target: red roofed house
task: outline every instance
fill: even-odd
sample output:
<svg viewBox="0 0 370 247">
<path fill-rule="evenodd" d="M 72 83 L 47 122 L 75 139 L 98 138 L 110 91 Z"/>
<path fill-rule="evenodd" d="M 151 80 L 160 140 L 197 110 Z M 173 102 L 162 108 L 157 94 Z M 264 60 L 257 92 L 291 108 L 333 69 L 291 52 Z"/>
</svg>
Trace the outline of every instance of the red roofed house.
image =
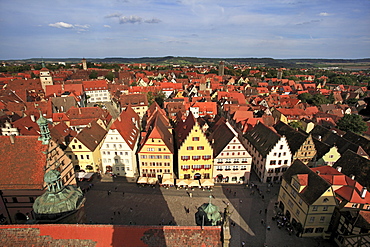
<svg viewBox="0 0 370 247">
<path fill-rule="evenodd" d="M 214 118 L 217 114 L 217 103 L 215 102 L 197 102 L 193 103 L 189 103 L 185 104 L 185 107 L 187 111 L 187 113 L 192 112 L 195 118 L 207 116 L 206 115 L 212 116 L 210 117 Z"/>
<path fill-rule="evenodd" d="M 138 127 L 139 125 L 139 116 L 133 111 L 131 107 L 127 107 L 113 123 L 103 141 L 100 151 L 102 159 L 102 167 L 104 173 L 113 173 L 119 176 L 133 177 L 138 174 L 137 167 L 137 163 L 136 154 L 140 131 Z"/>
<path fill-rule="evenodd" d="M 144 135 L 137 152 L 139 163 L 139 168 L 140 176 L 146 178 L 151 178 L 155 182 L 162 179 L 165 175 L 171 178 L 175 178 L 173 171 L 174 151 L 174 144 L 172 134 L 172 129 L 166 116 L 160 111 L 156 111 L 152 114 L 155 116 L 148 116 L 151 120 L 147 123 L 146 132 L 143 132 Z"/>
<path fill-rule="evenodd" d="M 61 174 L 61 179 L 65 185 L 76 184 L 74 169 L 70 159 L 65 154 L 63 150 L 52 140 L 45 140 L 47 144 L 43 144 L 38 134 L 34 136 L 0 136 L 0 166 L 2 170 L 0 174 L 0 198 L 0 216 L 7 224 L 24 223 L 29 219 L 34 219 L 32 208 L 34 200 L 44 192 L 46 188 L 44 181 L 44 177 L 45 173 L 52 169 L 58 170 Z"/>
<path fill-rule="evenodd" d="M 90 81 L 83 81 L 83 88 L 86 94 L 88 103 L 103 102 L 110 102 L 111 100 L 107 82 L 104 80 L 94 80 Z"/>
<path fill-rule="evenodd" d="M 100 152 L 101 145 L 104 138 L 107 133 L 106 129 L 100 126 L 96 120 L 90 123 L 84 128 L 72 139 L 67 148 L 66 152 L 73 163 L 76 170 L 83 170 L 86 172 L 100 172 L 102 169 L 102 164 Z"/>
<path fill-rule="evenodd" d="M 131 94 L 127 95 L 121 95 L 119 101 L 119 103 L 122 111 L 126 109 L 126 107 L 130 106 L 139 116 L 141 118 L 143 117 L 148 109 L 148 102 L 147 95 L 145 94 Z"/>
</svg>

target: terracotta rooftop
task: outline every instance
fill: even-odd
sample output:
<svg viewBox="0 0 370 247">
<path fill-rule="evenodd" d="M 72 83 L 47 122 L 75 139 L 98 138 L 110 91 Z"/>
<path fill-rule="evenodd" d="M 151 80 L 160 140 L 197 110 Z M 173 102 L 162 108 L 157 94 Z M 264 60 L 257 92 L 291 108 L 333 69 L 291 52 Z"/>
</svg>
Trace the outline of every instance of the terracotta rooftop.
<svg viewBox="0 0 370 247">
<path fill-rule="evenodd" d="M 42 152 L 47 150 L 48 145 L 42 145 L 42 141 L 38 141 L 38 136 L 0 136 L 0 166 L 2 170 L 0 174 L 0 190 L 13 189 L 43 189 L 44 181 L 43 179 L 44 175 L 44 169 L 46 165 L 46 155 Z"/>
<path fill-rule="evenodd" d="M 202 228 L 195 226 L 123 226 L 101 225 L 70 225 L 66 224 L 62 225 L 46 225 L 0 225 L 0 242 L 1 246 L 42 246 L 46 247 L 63 246 L 70 246 L 103 247 L 114 246 L 137 247 L 156 247 L 160 246 L 175 247 L 181 246 L 214 247 L 222 247 L 221 236 L 221 227 L 206 226 Z"/>
</svg>

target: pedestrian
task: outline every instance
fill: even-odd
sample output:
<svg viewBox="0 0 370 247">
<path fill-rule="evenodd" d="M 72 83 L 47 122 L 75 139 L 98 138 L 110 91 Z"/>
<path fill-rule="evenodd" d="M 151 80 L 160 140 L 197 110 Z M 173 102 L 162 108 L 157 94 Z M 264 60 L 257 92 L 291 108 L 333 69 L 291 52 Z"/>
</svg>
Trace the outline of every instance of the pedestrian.
<svg viewBox="0 0 370 247">
<path fill-rule="evenodd" d="M 123 192 L 122 192 L 122 193 L 123 198 L 125 193 Z"/>
<path fill-rule="evenodd" d="M 234 193 L 234 197 L 235 197 L 237 193 L 235 191 Z"/>
<path fill-rule="evenodd" d="M 264 195 L 262 195 L 262 201 L 264 199 Z"/>
<path fill-rule="evenodd" d="M 267 207 L 265 210 L 265 215 L 267 212 Z"/>
<path fill-rule="evenodd" d="M 243 241 L 242 240 L 241 245 L 243 247 L 245 246 L 245 242 Z"/>
<path fill-rule="evenodd" d="M 242 203 L 242 200 L 240 198 L 239 202 Z"/>
<path fill-rule="evenodd" d="M 116 215 L 116 212 L 114 210 L 114 215 Z"/>
<path fill-rule="evenodd" d="M 262 218 L 261 220 L 261 224 L 264 224 L 264 220 Z"/>
<path fill-rule="evenodd" d="M 117 187 L 115 187 L 115 191 L 117 191 Z"/>
<path fill-rule="evenodd" d="M 260 215 L 262 212 L 262 210 L 260 210 L 259 213 Z"/>
<path fill-rule="evenodd" d="M 130 212 L 134 211 L 133 210 L 130 206 Z"/>
<path fill-rule="evenodd" d="M 113 221 L 113 217 L 111 217 L 111 221 Z"/>
<path fill-rule="evenodd" d="M 119 214 L 117 215 L 120 215 L 120 211 L 116 212 Z"/>
</svg>

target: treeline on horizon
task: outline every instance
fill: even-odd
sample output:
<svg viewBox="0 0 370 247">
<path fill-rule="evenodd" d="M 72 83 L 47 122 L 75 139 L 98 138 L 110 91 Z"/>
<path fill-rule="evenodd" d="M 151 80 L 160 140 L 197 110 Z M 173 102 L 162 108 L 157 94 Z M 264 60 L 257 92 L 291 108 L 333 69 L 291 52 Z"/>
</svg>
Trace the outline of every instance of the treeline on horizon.
<svg viewBox="0 0 370 247">
<path fill-rule="evenodd" d="M 319 65 L 333 66 L 335 64 L 349 64 L 347 63 L 357 64 L 370 63 L 370 58 L 356 59 L 307 59 L 303 58 L 299 59 L 285 59 L 263 58 L 210 58 L 166 56 L 164 57 L 151 57 L 129 58 L 117 57 L 95 58 L 86 58 L 88 62 L 99 63 L 142 63 L 174 65 L 189 65 L 194 64 L 215 65 L 222 61 L 231 64 L 248 64 L 254 66 L 282 67 L 291 68 L 306 68 L 315 67 Z M 32 58 L 28 59 L 2 60 L 7 62 L 26 63 L 39 63 L 43 61 L 47 63 L 57 62 L 76 63 L 80 63 L 82 58 Z"/>
</svg>

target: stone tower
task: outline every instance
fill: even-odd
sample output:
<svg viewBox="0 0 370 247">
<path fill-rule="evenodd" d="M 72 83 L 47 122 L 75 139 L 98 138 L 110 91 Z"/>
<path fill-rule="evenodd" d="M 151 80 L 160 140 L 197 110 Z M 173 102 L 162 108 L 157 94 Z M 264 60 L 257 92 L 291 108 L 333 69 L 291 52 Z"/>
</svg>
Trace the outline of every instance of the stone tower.
<svg viewBox="0 0 370 247">
<path fill-rule="evenodd" d="M 224 74 L 224 63 L 222 60 L 219 64 L 218 74 L 219 76 L 223 76 Z"/>
<path fill-rule="evenodd" d="M 277 79 L 282 79 L 283 74 L 283 70 L 280 68 L 277 73 Z"/>
<path fill-rule="evenodd" d="M 53 80 L 49 70 L 46 68 L 44 62 L 42 62 L 42 69 L 40 71 L 40 80 L 42 88 L 43 88 L 44 92 L 46 92 L 46 86 L 49 85 L 53 85 Z"/>
<path fill-rule="evenodd" d="M 87 63 L 85 58 L 82 59 L 82 64 L 83 70 L 87 70 Z"/>
</svg>

